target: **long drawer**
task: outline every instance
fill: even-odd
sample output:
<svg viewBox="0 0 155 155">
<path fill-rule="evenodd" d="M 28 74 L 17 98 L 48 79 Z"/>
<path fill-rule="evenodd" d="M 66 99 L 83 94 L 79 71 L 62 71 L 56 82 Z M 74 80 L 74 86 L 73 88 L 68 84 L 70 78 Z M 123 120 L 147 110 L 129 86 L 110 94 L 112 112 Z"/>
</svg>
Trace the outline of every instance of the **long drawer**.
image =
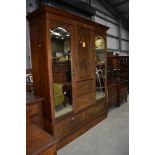
<svg viewBox="0 0 155 155">
<path fill-rule="evenodd" d="M 105 106 L 105 104 L 101 103 L 99 104 L 97 104 L 97 105 L 90 108 L 86 111 L 86 116 L 90 118 L 90 119 L 94 119 L 96 117 L 100 115 L 106 111 Z"/>
<path fill-rule="evenodd" d="M 55 132 L 56 136 L 61 136 L 66 134 L 72 131 L 73 130 L 78 128 L 82 122 L 84 122 L 86 117 L 85 114 L 85 112 L 82 112 L 76 115 L 73 115 L 63 119 L 63 120 L 58 121 L 55 126 Z"/>
<path fill-rule="evenodd" d="M 93 80 L 89 80 L 85 81 L 77 82 L 77 96 L 80 96 L 86 94 L 90 92 L 95 91 L 95 87 L 94 82 Z"/>
<path fill-rule="evenodd" d="M 103 103 L 98 103 L 93 106 L 90 107 L 85 110 L 80 112 L 76 114 L 72 114 L 71 116 L 65 117 L 65 118 L 60 120 L 56 122 L 55 127 L 55 132 L 56 136 L 60 137 L 63 136 L 64 136 L 74 131 L 75 131 L 81 127 L 85 125 L 94 119 L 95 119 L 100 115 L 104 114 L 106 111 L 106 101 L 101 102 Z"/>
</svg>

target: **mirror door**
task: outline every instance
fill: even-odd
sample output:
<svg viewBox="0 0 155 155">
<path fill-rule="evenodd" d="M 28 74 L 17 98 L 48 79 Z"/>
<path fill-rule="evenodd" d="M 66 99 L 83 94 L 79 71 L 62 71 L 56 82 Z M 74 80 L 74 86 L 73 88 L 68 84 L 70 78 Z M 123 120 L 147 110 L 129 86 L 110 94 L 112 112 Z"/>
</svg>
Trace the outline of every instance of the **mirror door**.
<svg viewBox="0 0 155 155">
<path fill-rule="evenodd" d="M 96 58 L 96 67 L 95 65 L 96 69 L 96 100 L 97 100 L 101 99 L 105 97 L 105 93 L 106 81 L 106 74 L 105 69 L 106 59 L 105 44 L 105 40 L 103 36 L 101 35 L 96 35 L 95 38 L 95 42 Z"/>
<path fill-rule="evenodd" d="M 52 67 L 53 83 L 54 103 L 55 113 L 55 117 L 57 118 L 66 114 L 73 111 L 72 100 L 72 86 L 71 61 L 72 61 L 71 57 L 72 53 L 71 48 L 71 39 L 72 35 L 70 31 L 69 33 L 69 30 L 62 26 L 58 26 L 51 29 L 50 28 L 51 42 L 51 46 L 52 52 L 51 50 L 52 58 Z"/>
</svg>

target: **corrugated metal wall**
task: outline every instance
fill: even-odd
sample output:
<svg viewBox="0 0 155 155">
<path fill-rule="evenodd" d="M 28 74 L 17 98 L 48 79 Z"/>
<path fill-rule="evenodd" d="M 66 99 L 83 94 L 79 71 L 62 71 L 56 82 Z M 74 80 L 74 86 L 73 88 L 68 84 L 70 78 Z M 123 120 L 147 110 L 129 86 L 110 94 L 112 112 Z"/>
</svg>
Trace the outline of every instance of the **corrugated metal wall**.
<svg viewBox="0 0 155 155">
<path fill-rule="evenodd" d="M 107 11 L 97 0 L 91 0 L 91 4 L 97 11 L 96 10 L 96 14 L 93 18 L 92 16 L 92 20 L 96 22 L 107 26 L 111 28 L 107 31 L 107 43 L 108 51 L 112 51 L 118 53 L 120 54 L 118 55 L 129 55 L 129 34 L 128 29 L 127 31 L 123 25 L 120 26 L 120 25 L 119 21 L 116 20 L 114 16 Z"/>
</svg>

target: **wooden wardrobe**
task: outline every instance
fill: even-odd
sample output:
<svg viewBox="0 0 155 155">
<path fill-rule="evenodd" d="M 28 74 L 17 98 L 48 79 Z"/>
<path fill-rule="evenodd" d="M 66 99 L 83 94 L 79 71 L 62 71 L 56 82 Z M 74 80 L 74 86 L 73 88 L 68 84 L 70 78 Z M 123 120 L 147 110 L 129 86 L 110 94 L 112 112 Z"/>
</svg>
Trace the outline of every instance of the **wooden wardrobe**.
<svg viewBox="0 0 155 155">
<path fill-rule="evenodd" d="M 107 78 L 108 100 L 108 106 L 109 108 L 113 107 L 117 107 L 119 106 L 126 101 L 127 102 L 128 95 L 129 91 L 129 56 L 119 56 L 113 55 L 113 52 L 108 52 L 107 55 Z"/>
<path fill-rule="evenodd" d="M 107 46 L 106 35 L 107 27 L 88 20 L 84 18 L 65 12 L 65 11 L 44 5 L 27 16 L 29 21 L 30 31 L 31 52 L 32 64 L 32 69 L 35 92 L 35 94 L 44 98 L 42 106 L 43 114 L 43 119 L 44 129 L 59 139 L 59 143 L 57 145 L 57 150 L 92 127 L 99 122 L 107 117 L 107 79 L 106 70 L 107 66 L 106 59 L 107 56 L 106 51 Z"/>
</svg>

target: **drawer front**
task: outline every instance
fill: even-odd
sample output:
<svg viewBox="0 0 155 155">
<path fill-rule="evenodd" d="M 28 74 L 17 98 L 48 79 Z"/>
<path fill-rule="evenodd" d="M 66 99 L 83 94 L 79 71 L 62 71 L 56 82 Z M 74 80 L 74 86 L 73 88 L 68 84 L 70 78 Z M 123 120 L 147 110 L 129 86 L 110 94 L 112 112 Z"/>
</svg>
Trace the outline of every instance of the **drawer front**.
<svg viewBox="0 0 155 155">
<path fill-rule="evenodd" d="M 105 106 L 106 102 L 105 104 L 101 103 L 99 104 L 89 108 L 86 112 L 87 113 L 87 117 L 90 117 L 88 118 L 93 119 L 101 114 L 105 112 L 106 108 L 105 110 Z"/>
<path fill-rule="evenodd" d="M 79 128 L 80 124 L 82 124 L 85 120 L 86 116 L 85 118 L 85 112 L 82 112 L 76 115 L 71 116 L 67 118 L 65 118 L 62 120 L 57 122 L 55 126 L 55 132 L 56 136 L 61 136 L 69 133 L 70 132 L 71 132 L 76 129 Z"/>
<path fill-rule="evenodd" d="M 31 116 L 39 113 L 39 108 L 38 104 L 32 104 L 34 105 L 30 105 L 29 108 L 29 115 Z"/>
<path fill-rule="evenodd" d="M 88 80 L 86 81 L 78 82 L 77 85 L 77 96 L 80 96 L 90 92 L 95 91 L 94 82 L 93 80 Z"/>
<path fill-rule="evenodd" d="M 92 93 L 89 93 L 85 95 L 79 96 L 81 97 L 77 97 L 75 107 L 75 112 L 77 112 L 88 107 L 96 102 L 96 100 L 95 96 L 96 98 L 95 94 L 96 96 L 95 92 L 90 92 Z"/>
<path fill-rule="evenodd" d="M 106 105 L 105 107 L 106 101 L 104 101 L 104 102 L 96 104 L 93 106 L 89 108 L 84 111 L 80 112 L 75 115 L 73 113 L 73 115 L 63 119 L 64 120 L 60 120 L 56 122 L 55 127 L 55 135 L 59 137 L 63 136 L 75 131 L 76 130 L 77 130 L 81 127 L 85 125 L 89 122 L 94 119 L 100 115 L 102 115 L 106 110 Z"/>
</svg>

